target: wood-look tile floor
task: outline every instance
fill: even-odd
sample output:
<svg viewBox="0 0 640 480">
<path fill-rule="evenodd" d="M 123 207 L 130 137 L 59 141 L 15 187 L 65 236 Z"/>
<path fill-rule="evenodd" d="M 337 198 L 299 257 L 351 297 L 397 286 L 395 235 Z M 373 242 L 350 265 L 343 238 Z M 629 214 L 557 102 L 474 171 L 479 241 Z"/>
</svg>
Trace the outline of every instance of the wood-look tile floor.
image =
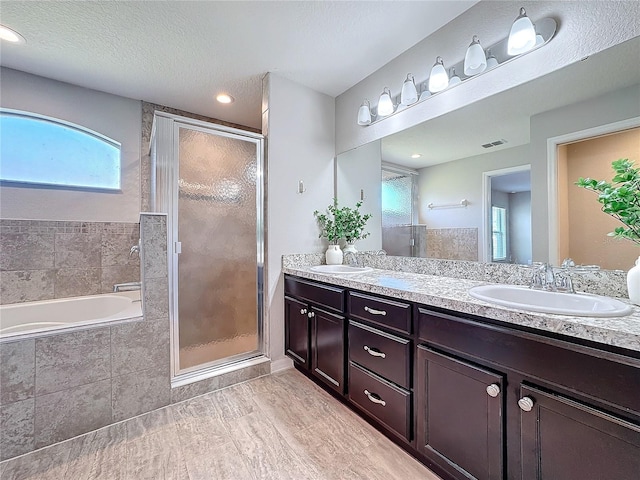
<svg viewBox="0 0 640 480">
<path fill-rule="evenodd" d="M 36 452 L 0 464 L 0 479 L 5 480 L 165 480 L 198 480 L 229 479 L 233 480 L 296 479 L 339 480 L 343 479 L 390 480 L 435 480 L 439 478 L 332 397 L 295 370 L 288 371 L 263 377 L 167 407 Z"/>
</svg>

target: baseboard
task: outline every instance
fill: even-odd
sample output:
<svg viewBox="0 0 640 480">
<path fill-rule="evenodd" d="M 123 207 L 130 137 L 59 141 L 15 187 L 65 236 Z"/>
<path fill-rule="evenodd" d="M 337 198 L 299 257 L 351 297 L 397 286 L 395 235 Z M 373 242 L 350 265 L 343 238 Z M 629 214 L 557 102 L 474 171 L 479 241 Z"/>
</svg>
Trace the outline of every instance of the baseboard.
<svg viewBox="0 0 640 480">
<path fill-rule="evenodd" d="M 293 368 L 293 362 L 290 358 L 284 357 L 286 358 L 279 359 L 271 362 L 271 373 L 273 373 Z"/>
</svg>

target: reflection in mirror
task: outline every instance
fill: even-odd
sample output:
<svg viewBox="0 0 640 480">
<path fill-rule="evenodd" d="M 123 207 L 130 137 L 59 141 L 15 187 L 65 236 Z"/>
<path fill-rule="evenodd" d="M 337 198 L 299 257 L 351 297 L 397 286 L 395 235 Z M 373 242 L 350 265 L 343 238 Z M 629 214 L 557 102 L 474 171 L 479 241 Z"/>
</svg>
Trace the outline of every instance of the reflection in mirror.
<svg viewBox="0 0 640 480">
<path fill-rule="evenodd" d="M 596 231 L 594 217 L 608 217 L 600 211 L 595 194 L 574 187 L 555 201 L 556 176 L 562 176 L 562 171 L 547 162 L 551 139 L 573 133 L 635 119 L 640 126 L 640 69 L 637 62 L 628 62 L 640 52 L 640 36 L 586 59 L 529 82 L 382 139 L 382 199 L 381 245 L 389 254 L 463 260 L 512 262 L 525 264 L 535 261 L 559 263 L 571 255 L 577 264 L 600 264 L 605 268 L 629 269 L 638 255 L 637 248 L 631 242 L 623 247 L 633 250 L 631 258 L 622 254 L 620 242 L 605 235 L 612 227 Z M 487 175 L 491 172 L 530 165 L 530 187 L 528 195 L 509 188 L 493 189 L 507 194 L 503 228 L 497 230 L 495 237 L 491 215 L 491 182 L 486 186 Z M 640 164 L 640 152 L 618 147 L 618 137 L 611 137 L 603 155 L 609 172 L 589 173 L 580 161 L 565 182 L 572 185 L 581 175 L 611 180 L 610 163 L 619 158 L 629 158 Z M 398 193 L 391 187 L 402 182 L 412 183 L 412 195 Z M 595 204 L 595 211 L 587 214 L 575 209 L 589 201 Z M 348 182 L 339 178 L 346 153 L 337 157 L 338 184 Z M 513 215 L 514 204 L 518 210 L 528 204 L 528 214 Z M 561 217 L 569 232 L 560 236 L 559 221 Z M 596 245 L 584 251 L 572 244 L 586 245 L 589 241 Z M 397 203 L 400 198 L 408 198 L 411 203 L 401 208 Z M 584 146 L 579 156 L 588 157 L 592 147 Z M 512 201 L 507 196 L 519 194 L 520 199 Z M 611 251 L 600 248 L 606 244 L 613 244 Z M 453 88 L 442 95 L 456 95 Z M 396 212 L 408 212 L 401 220 Z M 504 245 L 497 248 L 501 233 Z M 373 162 L 372 168 L 380 168 L 380 164 Z"/>
</svg>

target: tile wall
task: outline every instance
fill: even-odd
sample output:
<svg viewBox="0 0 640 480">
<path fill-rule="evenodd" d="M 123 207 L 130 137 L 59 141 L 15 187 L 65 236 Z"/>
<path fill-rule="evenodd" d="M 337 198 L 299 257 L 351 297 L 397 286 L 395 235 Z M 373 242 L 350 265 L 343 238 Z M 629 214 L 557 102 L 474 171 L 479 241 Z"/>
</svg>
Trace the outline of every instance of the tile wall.
<svg viewBox="0 0 640 480">
<path fill-rule="evenodd" d="M 0 219 L 0 303 L 4 304 L 88 295 L 111 292 L 114 284 L 140 280 L 139 254 L 130 255 L 130 248 L 138 243 L 140 228 L 138 223 L 49 221 Z"/>
</svg>

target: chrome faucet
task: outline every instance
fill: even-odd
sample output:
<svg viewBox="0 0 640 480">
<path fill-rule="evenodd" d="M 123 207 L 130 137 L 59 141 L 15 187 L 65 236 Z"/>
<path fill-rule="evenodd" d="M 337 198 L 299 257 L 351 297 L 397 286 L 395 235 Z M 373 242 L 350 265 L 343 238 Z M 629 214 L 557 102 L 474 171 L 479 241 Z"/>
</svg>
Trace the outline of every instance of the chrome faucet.
<svg viewBox="0 0 640 480">
<path fill-rule="evenodd" d="M 141 290 L 141 282 L 126 282 L 124 283 L 118 283 L 113 285 L 113 292 L 116 293 L 116 292 L 131 291 Z"/>
<path fill-rule="evenodd" d="M 349 251 L 351 252 L 348 252 L 344 253 L 344 262 L 346 265 L 353 266 L 359 266 L 358 261 L 357 253 Z"/>
<path fill-rule="evenodd" d="M 138 244 L 133 245 L 130 250 L 130 257 L 135 253 L 140 254 L 140 242 L 138 242 Z"/>
<path fill-rule="evenodd" d="M 550 291 L 556 291 L 556 280 L 553 268 L 547 263 L 533 263 L 534 268 L 530 286 L 529 288 Z"/>
</svg>

